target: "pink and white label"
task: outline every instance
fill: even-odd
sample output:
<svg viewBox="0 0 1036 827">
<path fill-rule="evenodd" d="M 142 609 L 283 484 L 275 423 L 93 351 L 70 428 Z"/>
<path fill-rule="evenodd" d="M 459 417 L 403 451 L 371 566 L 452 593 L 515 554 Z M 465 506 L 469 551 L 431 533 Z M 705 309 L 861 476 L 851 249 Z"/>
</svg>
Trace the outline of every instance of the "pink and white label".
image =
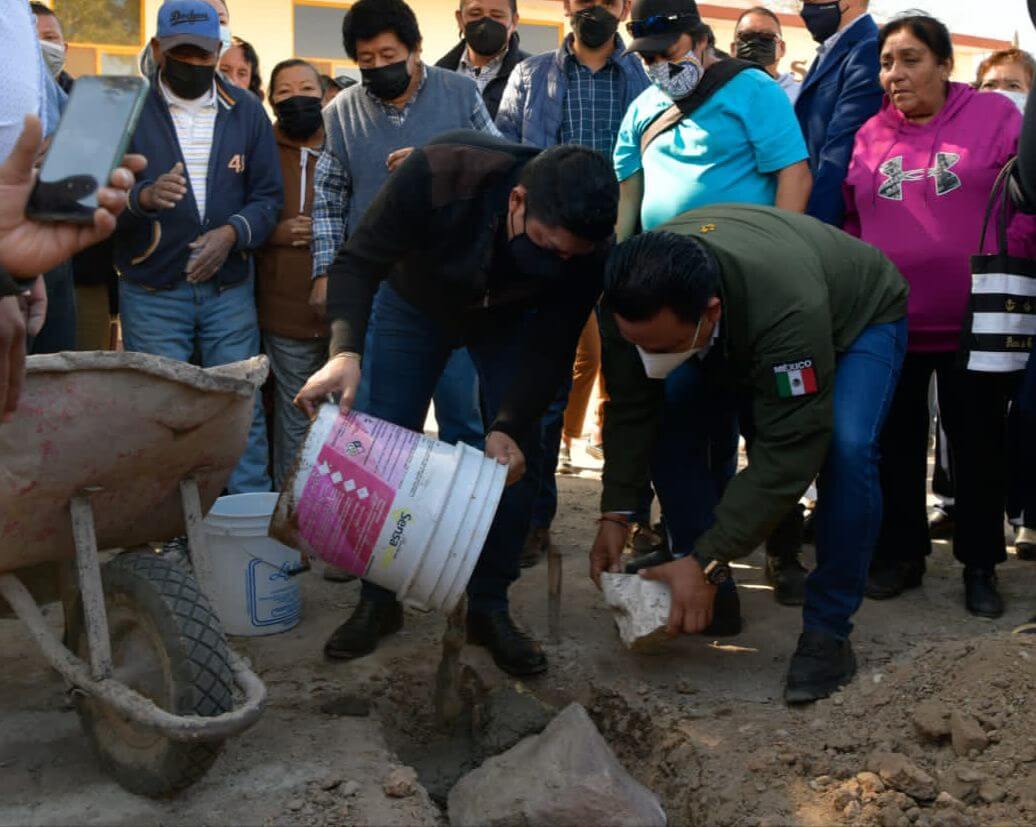
<svg viewBox="0 0 1036 827">
<path fill-rule="evenodd" d="M 422 435 L 352 411 L 349 415 L 338 417 L 320 451 L 297 505 L 296 517 L 301 537 L 326 561 L 359 576 L 365 574 L 398 490 L 403 480 Z"/>
</svg>

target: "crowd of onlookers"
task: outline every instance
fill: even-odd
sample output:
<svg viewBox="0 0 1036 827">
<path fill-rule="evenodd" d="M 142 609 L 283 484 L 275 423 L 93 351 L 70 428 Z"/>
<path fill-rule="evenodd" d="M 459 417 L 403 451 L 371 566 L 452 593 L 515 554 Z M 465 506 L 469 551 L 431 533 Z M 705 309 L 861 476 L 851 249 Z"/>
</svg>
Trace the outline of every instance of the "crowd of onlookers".
<svg viewBox="0 0 1036 827">
<path fill-rule="evenodd" d="M 820 48 L 804 80 L 779 70 L 786 51 L 780 16 L 761 6 L 742 13 L 727 52 L 689 0 L 563 0 L 572 30 L 556 51 L 532 56 L 521 50 L 518 0 L 460 0 L 456 18 L 461 42 L 434 65 L 425 59 L 417 16 L 403 0 L 358 0 L 343 16 L 344 51 L 362 73 L 362 82 L 324 76 L 304 60 L 284 60 L 263 76 L 255 48 L 236 36 L 224 0 L 168 0 L 139 65 L 153 83 L 129 151 L 147 156 L 149 169 L 132 190 L 115 236 L 46 272 L 47 318 L 31 345 L 35 353 L 114 347 L 120 330 L 123 347 L 211 367 L 266 352 L 272 366 L 271 392 L 257 402 L 248 447 L 228 486 L 235 493 L 282 487 L 309 422 L 293 400 L 326 360 L 330 331 L 325 316 L 328 270 L 388 178 L 413 150 L 449 130 L 472 130 L 538 148 L 577 143 L 611 158 L 620 187 L 617 239 L 659 227 L 687 210 L 718 203 L 757 204 L 808 214 L 858 237 L 888 255 L 910 283 L 908 353 L 880 442 L 884 521 L 868 581 L 868 596 L 885 600 L 921 584 L 933 536 L 952 536 L 971 613 L 992 618 L 1004 612 L 994 570 L 1006 559 L 1004 514 L 1017 526 L 1018 556 L 1036 558 L 1036 491 L 1025 463 L 1035 432 L 1019 399 L 1019 376 L 961 369 L 957 355 L 971 290 L 970 256 L 997 249 L 997 210 L 987 217 L 987 205 L 1000 171 L 1016 152 L 1036 61 L 1016 48 L 986 58 L 972 84 L 955 82 L 952 35 L 938 19 L 921 13 L 904 15 L 879 28 L 862 0 L 802 3 L 801 18 Z M 659 455 L 632 522 L 631 543 L 639 553 L 678 554 L 711 518 L 700 512 L 735 472 L 739 432 L 708 427 L 711 400 L 700 395 L 692 374 L 678 369 L 665 378 L 666 411 Z M 532 565 L 546 552 L 559 500 L 554 471 L 571 471 L 595 387 L 602 401 L 591 414 L 586 453 L 607 460 L 601 429 L 609 395 L 601 380 L 601 338 L 596 313 L 587 319 L 571 377 L 560 387 L 541 424 L 541 456 L 527 468 L 539 488 L 521 564 Z M 440 438 L 483 445 L 483 402 L 470 353 L 455 349 L 434 393 Z M 806 507 L 791 511 L 767 542 L 767 573 L 780 603 L 801 605 L 808 575 L 799 555 L 811 528 Z M 32 2 L 43 64 L 53 83 L 38 111 L 51 129 L 74 82 L 64 70 L 65 43 L 59 19 L 42 3 Z M 388 290 L 380 292 L 371 311 L 400 347 L 380 342 L 363 357 L 390 365 L 423 330 Z M 1036 259 L 1036 220 L 1014 211 L 1005 220 L 1010 254 Z M 943 500 L 932 518 L 925 504 L 933 418 L 939 434 L 936 488 Z M 706 479 L 684 473 L 685 457 L 717 456 Z M 208 21 L 181 25 L 174 14 L 213 9 L 220 27 Z M 705 80 L 715 81 L 689 111 L 673 109 Z M 650 520 L 654 496 L 661 501 L 662 523 Z M 630 20 L 631 50 L 619 29 Z M 978 238 L 991 226 L 983 251 Z"/>
</svg>

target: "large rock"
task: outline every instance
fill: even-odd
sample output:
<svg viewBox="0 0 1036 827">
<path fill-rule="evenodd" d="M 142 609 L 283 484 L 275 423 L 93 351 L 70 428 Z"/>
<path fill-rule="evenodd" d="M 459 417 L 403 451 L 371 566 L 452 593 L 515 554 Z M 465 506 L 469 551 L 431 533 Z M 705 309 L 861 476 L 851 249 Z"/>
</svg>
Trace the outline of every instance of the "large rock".
<svg viewBox="0 0 1036 827">
<path fill-rule="evenodd" d="M 935 799 L 939 790 L 934 779 L 927 773 L 915 765 L 903 754 L 887 752 L 873 752 L 868 759 L 868 769 L 878 775 L 885 784 L 919 801 L 931 801 Z"/>
<path fill-rule="evenodd" d="M 540 735 L 527 738 L 508 751 L 485 762 L 481 767 L 462 778 L 450 792 L 448 800 L 449 821 L 452 827 L 585 827 L 589 825 L 618 825 L 633 827 L 661 827 L 666 824 L 666 817 L 657 797 L 629 775 L 616 758 L 582 706 L 574 703 L 560 713 Z"/>
<path fill-rule="evenodd" d="M 950 711 L 947 706 L 936 700 L 927 700 L 917 706 L 914 711 L 913 722 L 915 728 L 922 739 L 932 742 L 938 742 L 945 738 L 950 736 L 950 725 L 949 721 Z"/>
<path fill-rule="evenodd" d="M 668 588 L 662 583 L 645 580 L 638 575 L 604 573 L 601 577 L 602 592 L 606 603 L 611 610 L 623 643 L 631 650 L 642 652 L 658 652 L 669 639 L 665 632 L 671 605 L 671 598 Z"/>
</svg>

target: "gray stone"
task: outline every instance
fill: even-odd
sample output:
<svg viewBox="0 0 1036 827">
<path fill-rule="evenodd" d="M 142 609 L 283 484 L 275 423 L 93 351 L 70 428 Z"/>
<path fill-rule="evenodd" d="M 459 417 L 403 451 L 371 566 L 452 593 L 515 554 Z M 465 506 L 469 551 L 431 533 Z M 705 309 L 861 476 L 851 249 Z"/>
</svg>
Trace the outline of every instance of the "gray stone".
<svg viewBox="0 0 1036 827">
<path fill-rule="evenodd" d="M 935 780 L 927 773 L 915 765 L 901 754 L 889 752 L 873 752 L 868 759 L 868 769 L 878 775 L 886 785 L 920 801 L 931 801 L 936 798 L 938 791 Z"/>
<path fill-rule="evenodd" d="M 616 758 L 581 705 L 573 703 L 555 717 L 542 734 L 527 738 L 505 753 L 487 760 L 481 767 L 462 778 L 450 792 L 448 800 L 449 821 L 452 827 L 507 827 L 518 824 L 528 827 L 583 827 L 587 825 L 628 825 L 632 827 L 661 827 L 666 824 L 666 816 L 657 797 L 629 775 Z"/>
<path fill-rule="evenodd" d="M 956 754 L 961 757 L 968 756 L 973 750 L 980 753 L 989 745 L 989 738 L 976 719 L 971 716 L 955 710 L 951 715 L 950 720 L 951 735 L 953 748 Z"/>
<path fill-rule="evenodd" d="M 645 580 L 638 575 L 604 573 L 601 577 L 602 592 L 606 603 L 612 612 L 621 640 L 631 650 L 641 652 L 659 652 L 670 638 L 665 633 L 671 606 L 671 598 L 668 588 L 662 583 Z"/>
<path fill-rule="evenodd" d="M 412 767 L 398 767 L 391 772 L 383 783 L 383 790 L 386 795 L 393 798 L 405 798 L 413 795 L 418 791 L 417 772 Z"/>
<path fill-rule="evenodd" d="M 524 738 L 542 732 L 556 714 L 556 709 L 544 703 L 520 684 L 508 685 L 492 690 L 482 708 L 476 738 L 484 754 L 495 755 L 509 749 Z"/>
</svg>

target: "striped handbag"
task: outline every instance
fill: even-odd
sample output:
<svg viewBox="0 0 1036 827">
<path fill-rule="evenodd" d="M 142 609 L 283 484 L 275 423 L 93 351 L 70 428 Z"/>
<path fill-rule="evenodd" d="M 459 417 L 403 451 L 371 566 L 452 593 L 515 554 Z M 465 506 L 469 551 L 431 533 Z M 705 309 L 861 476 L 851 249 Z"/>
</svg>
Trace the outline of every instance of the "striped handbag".
<svg viewBox="0 0 1036 827">
<path fill-rule="evenodd" d="M 1025 370 L 1036 334 L 1036 260 L 1009 256 L 1007 234 L 1010 206 L 1008 181 L 1017 161 L 1013 159 L 1004 168 L 996 180 L 986 209 L 979 251 L 985 248 L 986 235 L 994 208 L 999 201 L 1001 208 L 998 220 L 998 252 L 988 255 L 979 254 L 971 258 L 972 284 L 967 314 L 964 321 L 959 357 L 961 366 L 968 370 L 989 373 L 1007 373 Z"/>
</svg>

